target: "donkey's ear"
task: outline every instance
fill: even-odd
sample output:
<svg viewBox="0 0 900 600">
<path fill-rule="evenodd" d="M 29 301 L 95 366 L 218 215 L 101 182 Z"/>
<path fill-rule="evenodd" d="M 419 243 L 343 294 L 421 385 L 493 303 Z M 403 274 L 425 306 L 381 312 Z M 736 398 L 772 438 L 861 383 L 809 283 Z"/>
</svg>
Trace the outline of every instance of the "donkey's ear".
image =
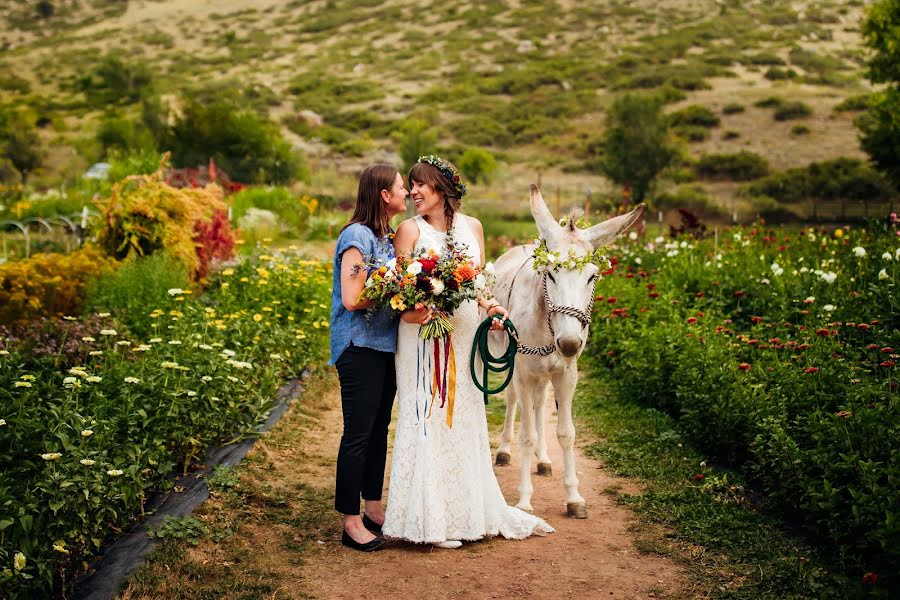
<svg viewBox="0 0 900 600">
<path fill-rule="evenodd" d="M 559 225 L 553 217 L 546 205 L 540 191 L 536 185 L 530 184 L 530 206 L 532 214 L 538 228 L 541 237 L 548 241 L 560 235 L 561 229 Z"/>
<path fill-rule="evenodd" d="M 640 218 L 647 206 L 642 203 L 630 212 L 624 215 L 617 216 L 589 228 L 583 231 L 583 236 L 596 248 L 605 246 L 624 233 Z"/>
</svg>

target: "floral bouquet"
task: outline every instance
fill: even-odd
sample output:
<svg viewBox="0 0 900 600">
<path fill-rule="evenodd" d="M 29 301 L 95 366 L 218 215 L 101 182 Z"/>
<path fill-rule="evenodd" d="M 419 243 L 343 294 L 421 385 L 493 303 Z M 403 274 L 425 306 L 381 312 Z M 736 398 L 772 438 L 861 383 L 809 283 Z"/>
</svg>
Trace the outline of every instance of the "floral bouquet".
<svg viewBox="0 0 900 600">
<path fill-rule="evenodd" d="M 433 309 L 434 315 L 429 323 L 420 328 L 421 339 L 435 339 L 444 337 L 454 329 L 448 317 L 464 302 L 486 294 L 487 278 L 493 270 L 490 263 L 483 267 L 474 265 L 465 252 L 465 244 L 451 244 L 443 253 L 433 249 L 421 250 L 408 257 L 402 256 L 392 259 L 380 267 L 371 265 L 371 271 L 359 298 L 374 301 L 376 306 L 373 310 L 388 306 L 393 310 L 399 312 L 422 306 Z"/>
</svg>

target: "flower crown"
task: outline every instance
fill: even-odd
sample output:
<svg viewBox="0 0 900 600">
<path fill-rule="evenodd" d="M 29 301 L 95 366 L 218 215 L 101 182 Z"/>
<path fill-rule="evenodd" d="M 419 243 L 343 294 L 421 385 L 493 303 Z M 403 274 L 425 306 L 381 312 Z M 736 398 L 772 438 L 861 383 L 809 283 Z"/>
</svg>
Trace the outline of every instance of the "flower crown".
<svg viewBox="0 0 900 600">
<path fill-rule="evenodd" d="M 559 252 L 551 252 L 548 248 L 546 240 L 540 238 L 535 241 L 536 246 L 532 254 L 533 268 L 536 272 L 543 273 L 550 271 L 558 271 L 562 269 L 581 270 L 588 264 L 593 264 L 598 266 L 601 272 L 611 269 L 611 264 L 605 253 L 606 248 L 598 248 L 583 256 L 577 256 L 574 249 L 570 248 L 568 256 L 564 256 Z"/>
<path fill-rule="evenodd" d="M 451 165 L 435 155 L 427 155 L 419 157 L 417 162 L 429 164 L 439 169 L 443 176 L 449 180 L 458 194 L 461 199 L 467 192 L 467 187 L 465 183 L 461 181 L 460 175 Z"/>
</svg>

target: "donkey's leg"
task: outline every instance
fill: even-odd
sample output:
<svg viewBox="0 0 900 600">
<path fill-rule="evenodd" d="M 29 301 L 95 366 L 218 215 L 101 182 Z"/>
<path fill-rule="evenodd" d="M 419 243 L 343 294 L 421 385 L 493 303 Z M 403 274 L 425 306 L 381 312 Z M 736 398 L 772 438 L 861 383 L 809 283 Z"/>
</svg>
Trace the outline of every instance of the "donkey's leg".
<svg viewBox="0 0 900 600">
<path fill-rule="evenodd" d="M 538 388 L 542 390 L 543 386 L 535 385 L 536 382 L 529 380 L 519 380 L 521 385 L 517 386 L 517 396 L 519 400 L 521 420 L 520 429 L 520 456 L 521 464 L 520 473 L 519 500 L 517 507 L 528 512 L 532 512 L 531 499 L 533 492 L 531 477 L 531 466 L 537 445 L 537 433 L 534 420 L 535 416 L 534 406 Z"/>
<path fill-rule="evenodd" d="M 579 494 L 578 487 L 579 482 L 576 474 L 574 449 L 575 435 L 575 429 L 572 417 L 572 400 L 578 376 L 576 364 L 572 364 L 562 372 L 554 375 L 552 379 L 556 400 L 558 404 L 558 415 L 557 436 L 563 452 L 564 462 L 564 477 L 563 481 L 567 496 L 566 500 L 568 516 L 575 518 L 586 518 L 585 499 Z"/>
<path fill-rule="evenodd" d="M 511 381 L 506 393 L 506 412 L 504 424 L 496 457 L 496 465 L 506 465 L 510 464 L 511 456 L 511 448 L 513 441 L 515 426 L 515 417 L 517 402 L 517 397 L 515 391 L 515 381 Z"/>
<path fill-rule="evenodd" d="M 540 476 L 548 476 L 552 475 L 552 463 L 547 450 L 547 441 L 545 433 L 545 413 L 547 405 L 549 384 L 546 384 L 535 399 L 535 421 L 537 432 L 537 474 Z"/>
</svg>

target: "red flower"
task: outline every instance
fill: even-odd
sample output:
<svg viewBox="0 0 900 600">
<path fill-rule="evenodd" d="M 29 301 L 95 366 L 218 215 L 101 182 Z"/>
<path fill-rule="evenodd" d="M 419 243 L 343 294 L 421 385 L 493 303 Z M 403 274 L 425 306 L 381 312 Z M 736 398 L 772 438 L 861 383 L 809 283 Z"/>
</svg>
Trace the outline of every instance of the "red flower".
<svg viewBox="0 0 900 600">
<path fill-rule="evenodd" d="M 601 301 L 605 298 L 604 297 L 603 295 L 598 295 L 596 296 L 595 297 L 595 301 Z"/>
<path fill-rule="evenodd" d="M 857 325 L 857 329 L 864 331 L 869 329 L 871 327 L 867 324 L 865 323 L 861 323 Z"/>
<path fill-rule="evenodd" d="M 750 370 L 752 366 L 748 363 L 741 363 L 737 366 L 738 370 L 743 371 L 745 372 Z"/>
<path fill-rule="evenodd" d="M 615 304 L 617 302 L 617 298 L 615 297 L 611 297 L 607 298 L 607 303 L 611 304 Z"/>
<path fill-rule="evenodd" d="M 437 260 L 433 258 L 419 258 L 418 261 L 422 266 L 422 270 L 427 274 L 431 274 L 437 263 Z"/>
<path fill-rule="evenodd" d="M 878 579 L 878 575 L 873 572 L 866 572 L 862 578 L 863 583 L 868 586 L 872 586 L 876 583 Z"/>
<path fill-rule="evenodd" d="M 697 322 L 697 318 L 693 317 L 689 317 L 687 320 L 688 325 L 689 324 L 693 324 Z"/>
<path fill-rule="evenodd" d="M 866 348 L 868 350 L 874 350 L 878 348 L 878 345 L 874 343 L 870 343 Z"/>
<path fill-rule="evenodd" d="M 704 297 L 705 293 L 701 291 L 697 291 L 699 292 L 696 292 L 695 297 L 699 299 Z"/>
<path fill-rule="evenodd" d="M 655 292 L 652 292 L 648 294 L 648 297 L 654 299 L 652 298 L 657 298 L 659 297 L 659 293 Z"/>
<path fill-rule="evenodd" d="M 656 284 L 650 283 L 648 284 L 647 285 L 647 289 L 652 291 L 653 290 L 656 288 Z"/>
<path fill-rule="evenodd" d="M 845 410 L 842 410 L 838 412 L 837 411 L 836 416 L 843 418 L 846 418 L 851 416 L 853 412 Z"/>
<path fill-rule="evenodd" d="M 889 347 L 885 347 L 881 349 L 881 352 L 886 354 L 890 354 L 894 352 L 893 348 Z"/>
<path fill-rule="evenodd" d="M 818 373 L 819 369 L 815 367 L 809 367 L 805 369 L 804 368 L 804 373 L 811 374 Z"/>
<path fill-rule="evenodd" d="M 800 350 L 804 350 L 809 348 L 811 346 L 807 343 L 803 343 L 796 346 L 797 349 Z"/>
<path fill-rule="evenodd" d="M 695 481 L 701 481 L 705 479 L 705 475 L 701 473 L 700 473 L 693 475 L 692 479 Z"/>
<path fill-rule="evenodd" d="M 768 342 L 771 344 L 778 344 L 780 343 L 780 339 L 776 337 L 772 338 L 769 338 Z"/>
<path fill-rule="evenodd" d="M 611 356 L 610 357 L 615 355 L 615 351 L 611 350 L 610 350 L 607 352 L 607 356 Z"/>
<path fill-rule="evenodd" d="M 733 296 L 736 298 L 741 298 L 745 296 L 745 292 L 741 290 L 733 292 Z"/>
<path fill-rule="evenodd" d="M 890 361 L 885 361 L 880 363 L 879 366 L 887 368 L 892 367 L 895 365 L 895 361 L 889 360 Z"/>
<path fill-rule="evenodd" d="M 826 328 L 821 328 L 816 330 L 816 335 L 822 337 L 828 337 L 830 336 L 830 332 L 831 331 Z"/>
<path fill-rule="evenodd" d="M 714 281 L 709 284 L 714 287 L 717 287 L 721 284 L 717 281 Z"/>
<path fill-rule="evenodd" d="M 705 313 L 702 311 L 698 311 L 697 314 L 698 317 L 703 317 Z"/>
<path fill-rule="evenodd" d="M 731 319 L 724 319 L 723 322 L 725 324 L 733 324 L 733 320 Z"/>
<path fill-rule="evenodd" d="M 799 312 L 803 315 L 808 315 L 809 313 L 809 311 L 805 309 L 804 309 Z"/>
<path fill-rule="evenodd" d="M 750 318 L 752 324 L 758 324 L 763 321 L 763 317 L 758 316 L 754 316 Z"/>
</svg>

